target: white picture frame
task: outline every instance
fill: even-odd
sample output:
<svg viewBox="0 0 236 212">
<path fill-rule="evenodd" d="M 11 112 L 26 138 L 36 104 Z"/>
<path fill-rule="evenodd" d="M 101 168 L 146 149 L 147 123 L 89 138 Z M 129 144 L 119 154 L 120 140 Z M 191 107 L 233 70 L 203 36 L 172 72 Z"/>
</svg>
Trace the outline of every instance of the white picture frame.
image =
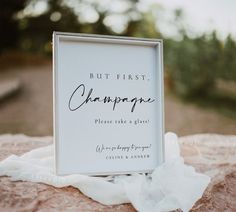
<svg viewBox="0 0 236 212">
<path fill-rule="evenodd" d="M 107 175 L 139 173 L 149 173 L 164 161 L 164 104 L 163 71 L 163 47 L 162 40 L 85 34 L 73 33 L 53 32 L 53 96 L 54 130 L 55 160 L 55 171 L 57 175 L 79 174 L 94 175 Z"/>
</svg>

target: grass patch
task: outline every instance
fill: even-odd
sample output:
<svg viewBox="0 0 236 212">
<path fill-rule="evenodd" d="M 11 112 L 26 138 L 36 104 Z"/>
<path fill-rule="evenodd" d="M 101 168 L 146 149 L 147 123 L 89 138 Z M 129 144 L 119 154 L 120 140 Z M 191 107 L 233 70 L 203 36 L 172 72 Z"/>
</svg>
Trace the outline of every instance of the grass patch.
<svg viewBox="0 0 236 212">
<path fill-rule="evenodd" d="M 193 103 L 201 107 L 212 109 L 236 121 L 236 94 L 232 93 L 228 93 L 218 90 L 214 90 L 214 91 L 207 93 L 202 94 L 194 97 L 190 97 L 183 100 L 186 101 L 188 101 Z"/>
</svg>

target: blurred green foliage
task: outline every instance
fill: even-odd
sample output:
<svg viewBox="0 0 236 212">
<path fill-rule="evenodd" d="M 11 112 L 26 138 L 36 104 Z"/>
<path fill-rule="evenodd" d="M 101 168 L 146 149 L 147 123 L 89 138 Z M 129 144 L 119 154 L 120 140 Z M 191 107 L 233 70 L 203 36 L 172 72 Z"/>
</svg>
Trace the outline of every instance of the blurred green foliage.
<svg viewBox="0 0 236 212">
<path fill-rule="evenodd" d="M 165 59 L 168 70 L 169 76 L 173 83 L 172 85 L 176 92 L 178 94 L 182 96 L 189 96 L 194 95 L 203 94 L 211 89 L 214 85 L 215 79 L 220 75 L 221 67 L 222 60 L 223 50 L 222 46 L 220 42 L 216 37 L 214 32 L 209 39 L 205 35 L 197 38 L 192 39 L 185 35 L 184 35 L 182 40 L 178 42 L 170 40 L 166 43 L 167 47 L 165 53 Z"/>
<path fill-rule="evenodd" d="M 199 95 L 204 95 L 212 91 L 218 78 L 227 80 L 236 81 L 236 47 L 235 42 L 230 35 L 224 43 L 217 38 L 216 32 L 212 32 L 212 34 L 207 36 L 205 35 L 195 38 L 190 38 L 185 34 L 183 35 L 183 39 L 177 42 L 169 39 L 166 43 L 165 60 L 168 72 L 168 76 L 170 79 L 172 88 L 181 96 L 185 97 Z"/>
<path fill-rule="evenodd" d="M 14 16 L 16 13 L 24 8 L 26 1 L 24 0 L 10 0 L 12 1 L 5 0 L 1 0 L 0 3 L 0 40 L 1 38 L 0 47 L 0 53 L 3 49 L 10 48 L 16 48 L 17 46 L 18 39 L 20 35 L 20 31 L 18 27 L 19 21 L 14 18 Z"/>
<path fill-rule="evenodd" d="M 225 43 L 224 49 L 223 62 L 221 68 L 220 76 L 225 79 L 228 80 L 232 80 L 236 81 L 236 44 L 234 40 L 232 39 L 230 35 L 229 35 Z"/>
<path fill-rule="evenodd" d="M 182 10 L 176 10 L 175 19 L 178 26 L 179 33 L 182 37 L 181 41 L 170 40 L 166 40 L 165 57 L 165 61 L 167 73 L 168 81 L 170 81 L 170 86 L 175 93 L 182 97 L 187 98 L 202 96 L 209 96 L 209 93 L 213 93 L 217 96 L 214 89 L 217 80 L 221 79 L 235 81 L 236 83 L 236 65 L 235 61 L 236 57 L 236 43 L 229 34 L 225 42 L 218 39 L 216 31 L 214 31 L 210 34 L 204 34 L 198 37 L 192 38 L 187 35 L 186 31 L 181 23 L 183 22 L 182 17 Z"/>
<path fill-rule="evenodd" d="M 16 48 L 22 51 L 34 52 L 51 55 L 51 37 L 53 31 L 62 31 L 129 36 L 152 38 L 164 38 L 165 65 L 166 75 L 170 88 L 183 97 L 188 97 L 202 95 L 206 95 L 214 89 L 215 84 L 218 79 L 236 81 L 236 43 L 229 34 L 225 42 L 222 41 L 217 38 L 216 32 L 212 32 L 209 36 L 205 34 L 201 36 L 192 38 L 186 32 L 181 23 L 182 19 L 182 10 L 175 10 L 175 24 L 182 39 L 178 40 L 170 39 L 165 39 L 157 29 L 158 21 L 153 15 L 153 11 L 158 11 L 158 7 L 152 7 L 149 12 L 143 12 L 138 9 L 138 0 L 132 0 L 122 1 L 125 6 L 122 11 L 114 11 L 108 7 L 101 6 L 98 1 L 78 0 L 62 1 L 64 0 L 41 0 L 41 5 L 44 1 L 45 10 L 39 14 L 35 9 L 38 6 L 39 0 L 0 0 L 0 28 L 1 32 L 0 53 L 9 48 Z M 118 16 L 118 19 L 125 20 L 123 30 L 116 30 L 106 21 L 114 15 Z M 93 12 L 97 18 L 91 21 L 83 20 L 84 13 L 87 10 Z"/>
<path fill-rule="evenodd" d="M 138 0 L 132 0 L 122 1 L 126 8 L 119 12 L 110 11 L 110 8 L 103 7 L 97 2 L 88 1 L 84 0 L 70 1 L 56 0 L 44 0 L 47 4 L 47 9 L 42 14 L 38 14 L 33 10 L 36 8 L 39 1 L 35 0 L 14 0 L 10 1 L 4 0 L 0 2 L 0 12 L 1 34 L 1 38 L 10 42 L 5 44 L 4 43 L 0 44 L 0 51 L 13 46 L 8 43 L 15 43 L 19 49 L 23 51 L 38 52 L 45 54 L 51 54 L 51 40 L 53 31 L 62 31 L 83 33 L 100 34 L 143 37 L 160 37 L 160 33 L 156 31 L 154 20 L 149 14 L 145 14 L 139 11 L 137 7 Z M 119 32 L 114 31 L 109 24 L 106 24 L 106 19 L 113 15 L 117 15 L 119 19 L 124 19 L 125 29 Z M 91 10 L 97 14 L 98 18 L 94 21 L 90 22 L 82 19 L 86 10 L 91 12 Z M 6 24 L 8 29 L 15 29 L 13 30 L 3 30 Z M 8 13 L 2 13 L 3 11 L 11 11 Z M 9 36 L 14 38 L 9 41 Z M 16 9 L 15 5 L 19 5 Z M 5 20 L 8 20 L 5 25 Z"/>
</svg>

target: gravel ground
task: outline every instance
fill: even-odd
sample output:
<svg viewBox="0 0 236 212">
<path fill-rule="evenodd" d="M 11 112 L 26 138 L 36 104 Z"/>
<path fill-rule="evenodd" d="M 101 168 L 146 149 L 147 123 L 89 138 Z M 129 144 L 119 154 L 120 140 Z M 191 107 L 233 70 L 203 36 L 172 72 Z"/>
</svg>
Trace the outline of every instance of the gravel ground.
<svg viewBox="0 0 236 212">
<path fill-rule="evenodd" d="M 51 65 L 43 65 L 45 66 L 29 67 L 22 69 L 11 69 L 7 71 L 0 72 L 0 80 L 9 79 L 20 79 L 22 86 L 21 90 L 12 97 L 0 102 L 0 134 L 7 133 L 23 133 L 29 135 L 35 135 L 39 136 L 44 135 L 52 135 L 52 78 Z M 182 102 L 175 97 L 166 94 L 165 99 L 165 121 L 166 131 L 173 131 L 180 135 L 186 135 L 200 133 L 202 133 L 236 134 L 236 121 L 226 117 L 213 110 L 201 108 L 193 104 L 187 104 Z"/>
</svg>

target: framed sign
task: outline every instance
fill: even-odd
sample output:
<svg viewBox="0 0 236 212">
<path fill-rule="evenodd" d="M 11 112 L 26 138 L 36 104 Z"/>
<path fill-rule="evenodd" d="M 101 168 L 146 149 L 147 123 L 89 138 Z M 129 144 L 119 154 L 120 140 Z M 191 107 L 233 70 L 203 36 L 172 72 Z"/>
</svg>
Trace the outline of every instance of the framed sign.
<svg viewBox="0 0 236 212">
<path fill-rule="evenodd" d="M 117 174 L 123 174 L 137 172 L 149 172 L 163 162 L 163 134 L 164 130 L 163 117 L 163 72 L 162 41 L 154 39 L 143 39 L 124 37 L 105 36 L 69 33 L 54 32 L 53 37 L 54 100 L 54 130 L 56 171 L 57 175 L 76 174 L 98 175 Z"/>
</svg>

